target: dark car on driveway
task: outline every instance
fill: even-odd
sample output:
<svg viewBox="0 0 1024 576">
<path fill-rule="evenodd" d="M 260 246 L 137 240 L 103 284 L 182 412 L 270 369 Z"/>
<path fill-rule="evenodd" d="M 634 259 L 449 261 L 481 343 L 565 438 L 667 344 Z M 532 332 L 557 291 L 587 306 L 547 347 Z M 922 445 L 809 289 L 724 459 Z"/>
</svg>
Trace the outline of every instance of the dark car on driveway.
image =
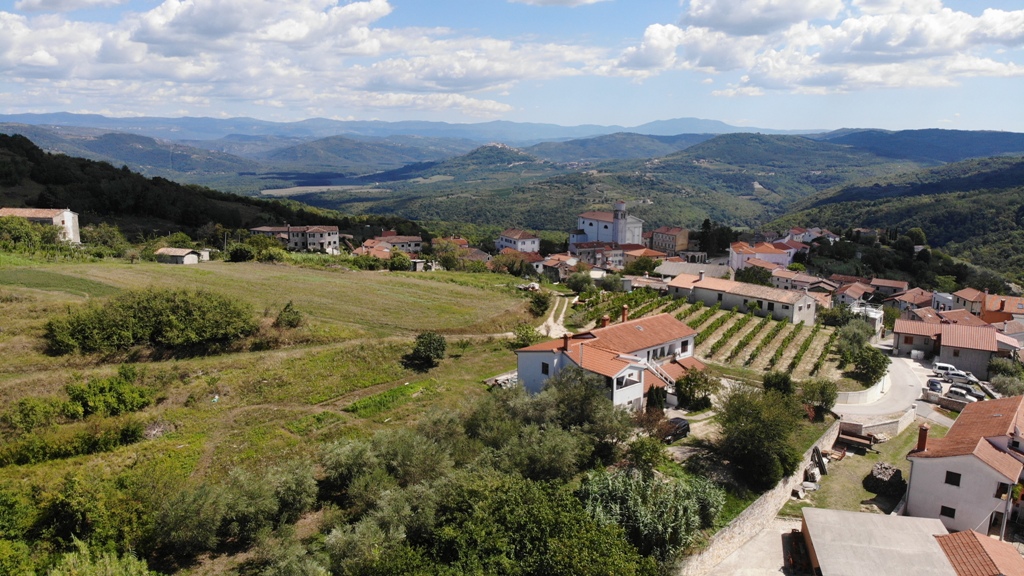
<svg viewBox="0 0 1024 576">
<path fill-rule="evenodd" d="M 687 419 L 680 417 L 674 417 L 667 421 L 665 428 L 664 440 L 670 443 L 678 439 L 687 437 L 690 431 L 690 424 Z"/>
<path fill-rule="evenodd" d="M 938 379 L 934 378 L 927 379 L 927 386 L 930 391 L 937 392 L 941 394 L 943 390 L 942 382 Z"/>
</svg>

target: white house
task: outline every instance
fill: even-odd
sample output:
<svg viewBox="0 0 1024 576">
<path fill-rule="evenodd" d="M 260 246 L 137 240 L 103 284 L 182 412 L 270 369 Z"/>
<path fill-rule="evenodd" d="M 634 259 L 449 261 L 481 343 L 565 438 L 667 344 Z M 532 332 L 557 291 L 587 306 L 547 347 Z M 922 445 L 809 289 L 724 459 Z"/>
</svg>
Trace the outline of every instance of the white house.
<svg viewBox="0 0 1024 576">
<path fill-rule="evenodd" d="M 77 244 L 81 243 L 78 214 L 67 209 L 15 208 L 0 208 L 0 217 L 16 217 L 25 218 L 31 222 L 58 226 L 61 230 L 61 238 L 65 241 Z"/>
<path fill-rule="evenodd" d="M 730 245 L 729 252 L 729 266 L 734 270 L 740 270 L 747 266 L 746 262 L 748 259 L 755 258 L 785 267 L 792 263 L 792 253 L 787 250 L 782 250 L 766 242 L 752 245 L 745 242 L 735 242 Z"/>
<path fill-rule="evenodd" d="M 788 290 L 710 277 L 702 273 L 696 276 L 685 274 L 678 275 L 668 283 L 669 294 L 677 298 L 687 297 L 692 302 L 700 300 L 707 306 L 713 306 L 717 303 L 724 309 L 736 308 L 745 314 L 755 303 L 759 310 L 770 315 L 775 319 L 786 319 L 793 323 L 804 322 L 805 325 L 812 325 L 815 321 L 817 301 L 806 292 L 797 290 Z"/>
<path fill-rule="evenodd" d="M 505 229 L 499 236 L 495 243 L 496 250 L 500 252 L 503 248 L 510 248 L 519 252 L 539 252 L 540 247 L 539 244 L 540 241 L 538 237 L 524 230 L 516 229 Z"/>
<path fill-rule="evenodd" d="M 628 321 L 628 308 L 624 308 L 624 321 L 611 326 L 605 318 L 602 327 L 575 335 L 567 334 L 561 339 L 541 343 L 517 350 L 519 382 L 531 393 L 540 392 L 546 381 L 568 366 L 577 366 L 604 379 L 613 404 L 635 410 L 643 409 L 646 393 L 653 387 L 673 387 L 676 380 L 691 369 L 703 369 L 703 364 L 693 358 L 695 330 L 667 313 Z"/>
<path fill-rule="evenodd" d="M 569 246 L 570 252 L 576 253 L 576 246 L 580 244 L 597 242 L 644 246 L 643 232 L 642 230 L 644 221 L 628 214 L 625 202 L 616 201 L 612 212 L 596 211 L 585 212 L 578 217 L 577 229 L 570 233 Z"/>
<path fill-rule="evenodd" d="M 155 255 L 158 262 L 172 264 L 177 264 L 181 265 L 194 264 L 209 260 L 209 250 L 198 250 L 186 248 L 181 248 L 163 247 L 155 251 Z"/>
<path fill-rule="evenodd" d="M 906 515 L 939 519 L 951 531 L 975 530 L 987 535 L 992 530 L 1000 534 L 1004 520 L 1009 520 L 1014 504 L 1010 495 L 1011 487 L 1019 481 L 1024 467 L 1024 454 L 1021 450 L 1024 433 L 1024 397 L 1017 396 L 967 404 L 944 438 L 929 438 L 927 425 L 921 426 L 917 447 L 907 455 L 911 465 L 907 491 Z"/>
<path fill-rule="evenodd" d="M 340 234 L 337 226 L 286 226 L 263 226 L 249 229 L 251 233 L 275 238 L 282 242 L 288 250 L 297 251 L 320 251 L 329 254 L 340 254 Z"/>
</svg>

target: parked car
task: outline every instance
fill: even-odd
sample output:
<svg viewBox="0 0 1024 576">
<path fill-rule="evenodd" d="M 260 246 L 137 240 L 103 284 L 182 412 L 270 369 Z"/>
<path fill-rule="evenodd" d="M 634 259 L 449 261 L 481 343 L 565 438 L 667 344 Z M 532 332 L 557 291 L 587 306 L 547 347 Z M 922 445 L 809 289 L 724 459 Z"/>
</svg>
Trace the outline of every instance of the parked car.
<svg viewBox="0 0 1024 576">
<path fill-rule="evenodd" d="M 965 394 L 974 398 L 977 400 L 985 400 L 987 397 L 985 393 L 974 388 L 974 387 L 967 384 L 963 384 L 955 383 L 950 386 L 951 391 L 953 389 L 962 390 Z"/>
<path fill-rule="evenodd" d="M 952 388 L 946 393 L 946 397 L 970 403 L 977 402 L 978 400 L 972 396 L 967 394 L 963 389 L 959 388 Z"/>
<path fill-rule="evenodd" d="M 690 431 L 690 424 L 687 419 L 680 417 L 675 417 L 668 420 L 665 427 L 664 440 L 667 442 L 672 442 L 678 439 L 687 437 Z"/>
<path fill-rule="evenodd" d="M 945 380 L 955 383 L 968 384 L 976 385 L 981 383 L 971 372 L 965 371 L 948 371 L 945 376 Z"/>
<path fill-rule="evenodd" d="M 941 394 L 943 390 L 943 385 L 940 379 L 932 378 L 927 380 L 927 386 L 930 391 L 937 392 Z"/>
<path fill-rule="evenodd" d="M 951 371 L 955 371 L 958 369 L 956 367 L 950 364 L 945 363 L 935 362 L 932 367 L 933 372 L 938 376 L 943 377 L 947 373 Z"/>
</svg>

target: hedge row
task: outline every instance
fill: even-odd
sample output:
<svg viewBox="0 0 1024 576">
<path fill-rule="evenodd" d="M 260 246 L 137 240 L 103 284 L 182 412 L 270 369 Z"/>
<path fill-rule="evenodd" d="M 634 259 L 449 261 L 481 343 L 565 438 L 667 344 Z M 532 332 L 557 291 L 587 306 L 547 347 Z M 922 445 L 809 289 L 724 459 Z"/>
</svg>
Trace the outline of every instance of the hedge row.
<svg viewBox="0 0 1024 576">
<path fill-rule="evenodd" d="M 697 301 L 685 310 L 676 314 L 676 319 L 680 320 L 684 320 L 704 307 L 703 301 Z"/>
<path fill-rule="evenodd" d="M 0 466 L 33 464 L 50 460 L 68 458 L 76 456 L 111 451 L 120 446 L 135 443 L 143 438 L 144 426 L 133 419 L 126 422 L 88 430 L 69 435 L 29 433 L 23 436 L 17 441 L 4 445 L 0 450 Z"/>
<path fill-rule="evenodd" d="M 827 358 L 838 335 L 838 329 L 833 331 L 814 364 L 810 372 L 811 376 L 815 374 L 820 370 Z"/>
</svg>

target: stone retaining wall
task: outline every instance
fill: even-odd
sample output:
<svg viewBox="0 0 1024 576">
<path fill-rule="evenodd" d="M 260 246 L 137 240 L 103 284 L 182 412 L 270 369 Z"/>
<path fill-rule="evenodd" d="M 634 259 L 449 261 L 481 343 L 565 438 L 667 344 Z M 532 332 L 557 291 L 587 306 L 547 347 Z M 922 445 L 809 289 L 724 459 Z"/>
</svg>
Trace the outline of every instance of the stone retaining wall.
<svg viewBox="0 0 1024 576">
<path fill-rule="evenodd" d="M 804 470 L 810 465 L 813 448 L 817 447 L 823 451 L 831 449 L 839 433 L 840 421 L 835 421 L 805 454 L 796 474 L 784 479 L 773 489 L 763 494 L 727 525 L 715 534 L 706 548 L 699 553 L 684 559 L 676 573 L 680 576 L 701 576 L 711 573 L 712 569 L 766 527 L 776 516 L 789 499 L 794 488 L 804 481 Z"/>
<path fill-rule="evenodd" d="M 916 408 L 912 405 L 898 418 L 885 421 L 866 423 L 861 423 L 844 420 L 841 424 L 841 431 L 860 435 L 875 434 L 885 434 L 891 438 L 896 436 L 906 429 L 909 425 L 915 421 L 916 415 Z"/>
<path fill-rule="evenodd" d="M 881 380 L 871 387 L 862 391 L 852 392 L 839 392 L 836 403 L 837 405 L 846 404 L 864 404 L 874 402 L 880 399 L 888 389 L 890 382 L 889 376 L 887 373 Z"/>
</svg>

